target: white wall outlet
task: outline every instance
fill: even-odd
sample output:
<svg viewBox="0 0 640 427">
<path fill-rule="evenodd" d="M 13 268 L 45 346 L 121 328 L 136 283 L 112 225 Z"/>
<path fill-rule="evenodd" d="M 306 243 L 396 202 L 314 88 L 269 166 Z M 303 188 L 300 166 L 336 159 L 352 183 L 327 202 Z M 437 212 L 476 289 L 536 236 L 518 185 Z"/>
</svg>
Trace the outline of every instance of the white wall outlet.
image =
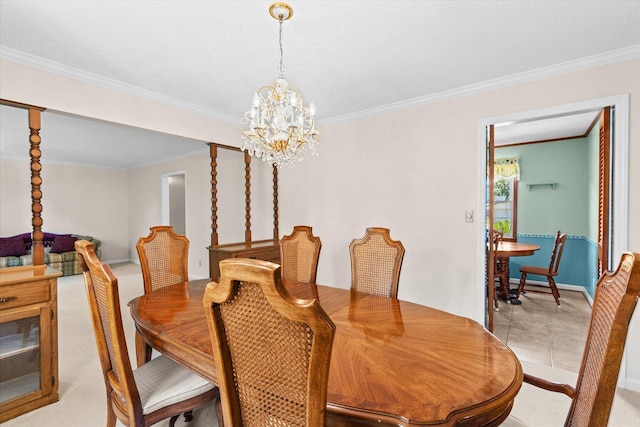
<svg viewBox="0 0 640 427">
<path fill-rule="evenodd" d="M 474 221 L 474 211 L 472 210 L 466 210 L 465 213 L 465 222 L 468 223 L 473 223 Z"/>
</svg>

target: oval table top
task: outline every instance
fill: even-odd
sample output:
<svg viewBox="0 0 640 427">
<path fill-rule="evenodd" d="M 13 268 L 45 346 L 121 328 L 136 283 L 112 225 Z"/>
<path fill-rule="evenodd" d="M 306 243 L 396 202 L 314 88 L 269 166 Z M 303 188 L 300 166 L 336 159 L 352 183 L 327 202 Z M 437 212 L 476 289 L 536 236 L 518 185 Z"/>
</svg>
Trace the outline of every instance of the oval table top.
<svg viewBox="0 0 640 427">
<path fill-rule="evenodd" d="M 316 298 L 337 327 L 333 345 L 327 396 L 327 423 L 333 425 L 373 424 L 380 425 L 498 425 L 507 417 L 523 381 L 522 368 L 517 358 L 509 348 L 475 321 L 413 303 L 325 286 L 284 282 L 290 292 L 298 298 Z M 152 347 L 212 381 L 217 382 L 208 327 L 201 302 L 207 279 L 160 289 L 132 300 L 129 304 L 137 329 Z"/>
</svg>

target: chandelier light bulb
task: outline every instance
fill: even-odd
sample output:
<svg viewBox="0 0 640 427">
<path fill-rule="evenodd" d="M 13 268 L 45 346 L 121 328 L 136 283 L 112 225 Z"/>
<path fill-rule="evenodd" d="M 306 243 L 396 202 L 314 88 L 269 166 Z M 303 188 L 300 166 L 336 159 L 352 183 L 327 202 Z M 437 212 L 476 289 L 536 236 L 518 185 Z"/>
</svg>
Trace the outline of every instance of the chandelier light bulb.
<svg viewBox="0 0 640 427">
<path fill-rule="evenodd" d="M 283 75 L 284 71 L 282 41 L 282 23 L 293 15 L 293 11 L 287 3 L 277 2 L 270 6 L 269 11 L 270 15 L 279 22 L 280 63 L 279 72 L 279 77 L 272 86 L 265 86 L 257 90 L 254 95 L 251 109 L 247 111 L 239 123 L 242 139 L 241 149 L 246 151 L 250 154 L 279 167 L 286 166 L 290 167 L 304 158 L 304 152 L 308 151 L 313 155 L 317 155 L 317 149 L 320 132 L 315 126 L 316 107 L 312 102 L 307 109 L 304 104 L 304 98 L 300 92 L 290 87 Z"/>
</svg>

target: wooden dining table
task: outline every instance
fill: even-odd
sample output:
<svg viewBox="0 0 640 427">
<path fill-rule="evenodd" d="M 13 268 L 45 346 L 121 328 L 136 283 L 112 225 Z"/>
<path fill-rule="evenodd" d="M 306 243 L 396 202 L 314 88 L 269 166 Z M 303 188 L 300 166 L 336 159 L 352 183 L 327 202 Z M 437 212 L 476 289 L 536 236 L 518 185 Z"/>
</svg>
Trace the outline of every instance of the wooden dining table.
<svg viewBox="0 0 640 427">
<path fill-rule="evenodd" d="M 365 294 L 334 287 L 285 281 L 286 288 L 296 297 L 305 299 L 316 298 L 335 324 L 336 329 L 331 358 L 327 397 L 327 425 L 463 426 L 498 425 L 508 416 L 523 380 L 522 367 L 514 353 L 503 343 L 475 321 L 411 302 Z M 205 287 L 209 279 L 188 282 L 159 289 L 132 300 L 129 305 L 137 330 L 153 348 L 213 382 L 218 382 L 210 338 L 202 301 Z"/>
<path fill-rule="evenodd" d="M 534 244 L 517 242 L 515 241 L 506 241 L 502 240 L 499 243 L 494 255 L 500 260 L 500 268 L 505 270 L 506 277 L 509 278 L 509 258 L 511 257 L 528 256 L 533 255 L 536 251 L 540 249 L 540 246 Z M 499 296 L 505 299 L 510 299 L 513 304 L 515 298 L 509 295 L 508 283 L 501 280 L 500 285 L 500 291 Z"/>
</svg>

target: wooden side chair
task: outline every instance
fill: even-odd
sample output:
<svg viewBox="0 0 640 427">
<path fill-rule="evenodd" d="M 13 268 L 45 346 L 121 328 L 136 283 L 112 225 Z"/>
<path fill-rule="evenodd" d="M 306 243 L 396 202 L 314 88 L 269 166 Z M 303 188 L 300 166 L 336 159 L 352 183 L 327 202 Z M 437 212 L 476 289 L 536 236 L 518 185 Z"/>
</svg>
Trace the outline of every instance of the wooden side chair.
<svg viewBox="0 0 640 427">
<path fill-rule="evenodd" d="M 150 234 L 146 237 L 141 237 L 136 246 L 140 261 L 142 271 L 145 293 L 164 287 L 188 281 L 188 263 L 189 241 L 186 237 L 175 233 L 172 226 L 155 226 L 150 228 Z"/>
<path fill-rule="evenodd" d="M 520 283 L 516 295 L 517 300 L 522 292 L 523 294 L 526 283 L 527 274 L 534 275 L 538 275 L 546 277 L 553 296 L 557 305 L 560 306 L 560 295 L 554 279 L 557 274 L 566 240 L 567 235 L 557 231 L 549 265 L 548 267 L 544 267 L 524 265 L 520 268 L 521 276 Z M 549 293 L 544 291 L 532 290 L 534 292 Z"/>
<path fill-rule="evenodd" d="M 100 262 L 95 253 L 93 244 L 85 240 L 75 241 L 75 246 L 84 276 L 88 300 L 106 389 L 107 405 L 107 427 L 116 426 L 116 418 L 127 426 L 149 426 L 170 417 L 170 426 L 173 426 L 179 415 L 216 399 L 219 395 L 219 390 L 211 383 L 162 355 L 153 359 L 140 368 L 133 370 L 130 364 L 122 321 L 119 299 L 118 283 L 109 266 Z"/>
<path fill-rule="evenodd" d="M 321 426 L 325 424 L 327 384 L 335 326 L 316 300 L 301 300 L 290 295 L 282 284 L 280 266 L 266 261 L 237 258 L 220 261 L 221 283 L 210 282 L 206 288 L 203 302 L 211 337 L 221 396 L 220 401 L 224 426 L 263 426 L 272 425 Z"/>
<path fill-rule="evenodd" d="M 622 256 L 617 270 L 613 273 L 605 272 L 597 282 L 595 298 L 593 303 L 591 320 L 582 361 L 575 388 L 567 384 L 558 384 L 526 374 L 524 374 L 524 381 L 535 386 L 551 391 L 564 393 L 573 400 L 564 426 L 581 426 L 598 427 L 607 425 L 615 392 L 630 320 L 636 306 L 640 289 L 640 254 L 625 252 Z"/>
<path fill-rule="evenodd" d="M 322 244 L 320 238 L 313 235 L 312 231 L 312 227 L 299 225 L 294 227 L 292 234 L 282 237 L 280 241 L 280 247 L 282 274 L 284 279 L 301 282 L 315 284 L 319 257 Z"/>
<path fill-rule="evenodd" d="M 155 226 L 150 228 L 150 234 L 139 239 L 136 246 L 140 262 L 145 293 L 168 286 L 181 283 L 188 280 L 188 263 L 189 241 L 186 237 L 175 233 L 172 226 Z M 151 359 L 152 349 L 136 331 L 136 349 L 137 365 L 141 366 Z"/>
<path fill-rule="evenodd" d="M 391 239 L 389 229 L 376 227 L 368 228 L 363 238 L 353 240 L 349 246 L 351 265 L 351 289 L 358 291 L 376 295 L 397 298 L 399 277 L 405 249 L 401 242 Z"/>
<path fill-rule="evenodd" d="M 506 290 L 507 294 L 509 291 L 509 284 L 508 269 L 504 262 L 508 262 L 508 258 L 504 259 L 499 258 L 496 254 L 500 243 L 503 239 L 503 232 L 496 230 L 492 230 L 491 235 L 491 244 L 493 245 L 494 255 L 493 263 L 492 267 L 494 272 L 494 281 L 499 281 L 499 288 Z M 493 297 L 494 309 L 499 310 L 498 297 L 499 292 L 495 288 L 495 283 L 492 291 L 490 291 Z M 508 300 L 509 296 L 508 294 L 504 298 Z"/>
</svg>

